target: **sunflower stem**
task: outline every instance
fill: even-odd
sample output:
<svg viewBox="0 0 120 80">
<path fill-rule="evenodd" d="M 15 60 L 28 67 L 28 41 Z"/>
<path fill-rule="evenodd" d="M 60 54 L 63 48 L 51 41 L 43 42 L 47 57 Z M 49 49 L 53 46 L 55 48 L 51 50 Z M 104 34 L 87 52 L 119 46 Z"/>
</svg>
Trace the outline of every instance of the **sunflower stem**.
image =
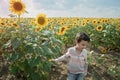
<svg viewBox="0 0 120 80">
<path fill-rule="evenodd" d="M 20 32 L 21 44 L 21 48 L 23 46 L 23 38 L 22 27 L 20 21 L 20 15 L 18 15 L 18 23 L 20 26 Z M 21 50 L 22 50 L 23 49 L 21 49 Z"/>
<path fill-rule="evenodd" d="M 18 22 L 20 25 L 20 15 L 18 15 Z"/>
</svg>

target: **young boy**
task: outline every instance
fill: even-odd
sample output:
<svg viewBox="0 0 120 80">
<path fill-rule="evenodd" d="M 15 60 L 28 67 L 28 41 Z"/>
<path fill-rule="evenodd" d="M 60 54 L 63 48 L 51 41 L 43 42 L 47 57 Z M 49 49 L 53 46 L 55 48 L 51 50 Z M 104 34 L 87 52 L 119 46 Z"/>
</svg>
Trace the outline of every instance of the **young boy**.
<svg viewBox="0 0 120 80">
<path fill-rule="evenodd" d="M 84 77 L 87 73 L 87 52 L 86 47 L 90 41 L 90 40 L 89 36 L 82 32 L 78 33 L 77 32 L 76 39 L 75 38 L 76 45 L 74 46 L 69 48 L 67 52 L 67 53 L 56 59 L 53 59 L 51 60 L 57 62 L 65 60 L 69 60 L 68 65 L 68 76 L 67 80 L 84 80 Z"/>
</svg>

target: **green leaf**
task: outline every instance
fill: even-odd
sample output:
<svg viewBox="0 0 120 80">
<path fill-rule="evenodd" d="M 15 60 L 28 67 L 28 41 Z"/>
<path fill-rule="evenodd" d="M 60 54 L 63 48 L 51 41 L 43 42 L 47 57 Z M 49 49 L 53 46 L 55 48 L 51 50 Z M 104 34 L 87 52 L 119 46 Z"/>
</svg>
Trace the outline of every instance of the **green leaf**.
<svg viewBox="0 0 120 80">
<path fill-rule="evenodd" d="M 15 39 L 12 39 L 11 44 L 15 50 L 17 48 L 20 46 L 20 39 L 16 38 L 14 38 Z"/>
<path fill-rule="evenodd" d="M 19 56 L 17 53 L 14 53 L 10 55 L 10 60 L 13 62 L 17 60 L 18 60 Z"/>
<path fill-rule="evenodd" d="M 10 40 L 5 44 L 4 43 L 3 48 L 9 48 L 7 47 L 11 46 L 11 40 Z"/>
<path fill-rule="evenodd" d="M 33 79 L 31 80 L 40 80 L 40 75 L 37 73 L 31 73 L 31 76 L 29 76 Z"/>
<path fill-rule="evenodd" d="M 19 69 L 18 67 L 11 65 L 10 68 L 10 73 L 16 75 L 14 74 L 18 73 Z"/>
</svg>

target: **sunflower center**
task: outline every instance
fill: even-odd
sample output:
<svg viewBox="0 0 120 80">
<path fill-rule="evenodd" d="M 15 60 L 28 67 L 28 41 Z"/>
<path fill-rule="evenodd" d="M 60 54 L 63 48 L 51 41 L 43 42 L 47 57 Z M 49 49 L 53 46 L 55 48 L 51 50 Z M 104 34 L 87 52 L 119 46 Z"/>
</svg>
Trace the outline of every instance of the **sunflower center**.
<svg viewBox="0 0 120 80">
<path fill-rule="evenodd" d="M 93 23 L 96 23 L 96 21 L 93 21 Z"/>
<path fill-rule="evenodd" d="M 84 26 L 85 24 L 86 23 L 81 24 Z"/>
<path fill-rule="evenodd" d="M 13 24 L 13 26 L 17 26 L 17 24 Z"/>
<path fill-rule="evenodd" d="M 45 21 L 44 17 L 39 17 L 38 19 L 38 23 L 41 25 L 42 25 L 46 22 Z"/>
<path fill-rule="evenodd" d="M 21 9 L 23 8 L 21 3 L 19 2 L 15 2 L 13 6 L 15 10 L 19 11 L 23 10 Z"/>
<path fill-rule="evenodd" d="M 118 26 L 118 29 L 120 29 L 120 26 Z"/>
<path fill-rule="evenodd" d="M 3 23 L 1 23 L 1 25 L 6 25 Z"/>
<path fill-rule="evenodd" d="M 98 29 L 101 29 L 101 27 L 98 27 Z"/>
<path fill-rule="evenodd" d="M 62 33 L 65 29 L 64 26 L 61 30 Z"/>
</svg>

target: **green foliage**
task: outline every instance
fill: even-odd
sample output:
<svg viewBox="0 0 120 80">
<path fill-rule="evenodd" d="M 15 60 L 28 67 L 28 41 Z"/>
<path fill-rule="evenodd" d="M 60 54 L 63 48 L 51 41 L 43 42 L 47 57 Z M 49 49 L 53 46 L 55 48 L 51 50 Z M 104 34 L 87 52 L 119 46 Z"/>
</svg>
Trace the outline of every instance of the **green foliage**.
<svg viewBox="0 0 120 80">
<path fill-rule="evenodd" d="M 1 37 L 1 43 L 3 40 L 3 44 L 1 46 L 2 53 L 5 54 L 10 65 L 9 69 L 11 73 L 11 74 L 15 75 L 18 79 L 20 78 L 30 80 L 38 80 L 42 79 L 44 80 L 48 80 L 49 74 L 49 73 L 51 70 L 51 66 L 53 63 L 48 61 L 50 60 L 48 59 L 55 58 L 57 55 L 58 57 L 60 52 L 61 54 L 61 50 L 62 42 L 56 38 L 55 37 L 55 33 L 53 31 L 49 31 L 45 29 L 39 32 L 35 32 L 35 27 L 31 27 L 31 25 L 27 25 L 24 21 L 24 23 L 17 23 L 19 24 L 19 28 L 17 29 L 14 27 L 4 29 L 7 31 L 0 35 Z"/>
<path fill-rule="evenodd" d="M 44 29 L 39 32 L 36 32 L 36 28 L 35 24 L 30 24 L 30 23 L 29 19 L 24 19 L 23 23 L 18 23 L 16 24 L 20 27 L 18 28 L 14 27 L 16 26 L 6 25 L 9 24 L 9 20 L 5 21 L 6 26 L 2 25 L 2 27 L 0 24 L 0 30 L 3 30 L 3 32 L 0 32 L 0 55 L 5 54 L 10 66 L 9 69 L 11 73 L 12 74 L 16 76 L 16 78 L 20 78 L 30 80 L 41 80 L 39 79 L 48 80 L 49 74 L 51 70 L 51 66 L 53 63 L 49 61 L 49 59 L 57 57 L 62 50 L 62 42 L 63 42 L 65 47 L 73 46 L 75 43 L 75 39 L 76 33 L 81 32 L 85 32 L 90 36 L 91 42 L 91 47 L 94 49 L 100 46 L 104 47 L 105 49 L 110 50 L 119 51 L 120 49 L 119 42 L 120 44 L 120 38 L 119 33 L 120 35 L 120 29 L 115 26 L 120 26 L 119 22 L 120 22 L 117 18 L 117 20 L 110 19 L 111 23 L 107 22 L 97 23 L 99 24 L 94 24 L 91 22 L 87 22 L 85 26 L 81 25 L 82 20 L 73 21 L 71 20 L 67 20 L 66 22 L 66 18 L 63 22 L 61 17 L 58 24 L 57 19 L 55 19 L 55 23 L 52 19 L 53 22 L 47 25 Z M 93 72 L 92 75 L 95 80 L 100 79 L 101 75 L 105 77 L 105 76 L 110 75 L 112 79 L 120 79 L 120 72 L 119 71 L 120 67 L 118 67 L 119 63 L 118 64 L 119 60 L 117 57 L 117 60 L 114 56 L 110 57 L 107 57 L 108 54 L 103 55 L 99 54 L 91 54 L 94 52 L 89 52 L 88 57 L 88 62 L 90 69 Z M 58 32 L 60 27 L 64 27 L 64 25 L 68 27 L 70 26 L 68 25 L 72 25 L 65 33 L 64 35 L 56 35 L 56 32 Z M 95 28 L 100 25 L 104 28 L 100 31 L 99 31 Z M 117 64 L 112 64 L 112 62 L 114 62 Z M 54 28 L 50 30 L 50 27 Z M 101 70 L 100 72 L 97 70 Z"/>
<path fill-rule="evenodd" d="M 75 37 L 76 33 L 80 32 L 84 32 L 88 34 L 90 36 L 91 42 L 90 42 L 92 46 L 90 47 L 95 48 L 97 48 L 99 46 L 105 47 L 104 48 L 109 50 L 110 49 L 119 51 L 120 50 L 120 46 L 117 44 L 120 42 L 120 38 L 119 33 L 120 35 L 120 29 L 117 28 L 116 26 L 117 26 L 116 24 L 104 23 L 99 24 L 95 25 L 91 24 L 92 23 L 88 23 L 84 26 L 80 26 L 82 25 L 72 27 L 72 28 L 67 31 L 66 32 L 60 39 L 67 45 L 75 43 Z M 101 31 L 97 31 L 96 27 L 100 25 L 102 25 L 103 29 Z"/>
</svg>

